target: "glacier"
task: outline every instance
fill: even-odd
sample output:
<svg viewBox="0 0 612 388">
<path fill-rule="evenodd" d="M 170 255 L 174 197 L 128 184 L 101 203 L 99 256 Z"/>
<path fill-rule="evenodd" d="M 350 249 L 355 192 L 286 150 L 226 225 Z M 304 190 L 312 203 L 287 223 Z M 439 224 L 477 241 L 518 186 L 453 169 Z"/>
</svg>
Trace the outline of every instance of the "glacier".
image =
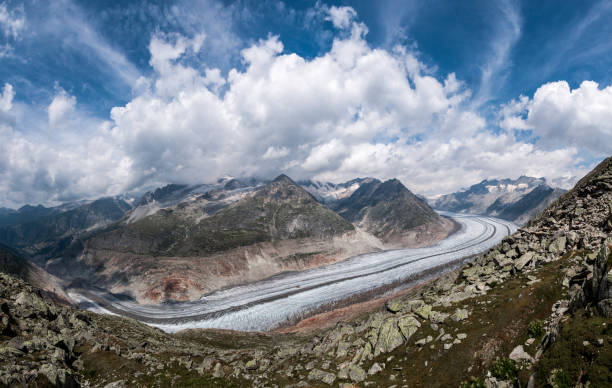
<svg viewBox="0 0 612 388">
<path fill-rule="evenodd" d="M 434 245 L 423 248 L 401 249 L 360 255 L 328 266 L 297 272 L 284 273 L 259 281 L 218 290 L 204 296 L 199 301 L 153 305 L 144 305 L 131 301 L 119 300 L 107 294 L 96 293 L 97 298 L 104 298 L 105 308 L 86 296 L 74 292 L 70 295 L 80 301 L 82 307 L 94 311 L 128 316 L 168 332 L 173 332 L 193 328 L 215 328 L 245 331 L 268 331 L 334 304 L 373 290 L 394 287 L 403 283 L 405 288 L 431 277 L 431 273 L 439 274 L 451 268 L 462 260 L 487 250 L 515 231 L 518 227 L 511 222 L 491 217 L 439 212 L 457 222 L 461 227 L 456 233 Z"/>
</svg>

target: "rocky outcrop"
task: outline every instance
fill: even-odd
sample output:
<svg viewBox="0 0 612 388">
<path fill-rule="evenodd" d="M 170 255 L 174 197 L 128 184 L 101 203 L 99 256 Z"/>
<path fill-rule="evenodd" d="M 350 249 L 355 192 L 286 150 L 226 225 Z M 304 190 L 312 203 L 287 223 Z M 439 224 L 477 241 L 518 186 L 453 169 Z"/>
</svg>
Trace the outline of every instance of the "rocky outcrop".
<svg viewBox="0 0 612 388">
<path fill-rule="evenodd" d="M 59 279 L 24 258 L 7 246 L 0 244 L 0 272 L 13 275 L 42 290 L 48 297 L 65 304 L 70 304 L 70 298 L 65 294 L 63 282 Z"/>
</svg>

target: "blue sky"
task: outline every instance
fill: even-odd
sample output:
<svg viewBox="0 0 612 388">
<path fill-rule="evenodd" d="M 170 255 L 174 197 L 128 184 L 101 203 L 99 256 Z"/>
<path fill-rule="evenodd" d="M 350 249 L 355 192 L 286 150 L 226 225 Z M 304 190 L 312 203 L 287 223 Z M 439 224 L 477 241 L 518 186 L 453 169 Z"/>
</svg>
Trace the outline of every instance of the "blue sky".
<svg viewBox="0 0 612 388">
<path fill-rule="evenodd" d="M 26 202 L 48 203 L 139 190 L 169 182 L 209 181 L 222 174 L 270 176 L 283 171 L 295 176 L 337 181 L 358 176 L 399 177 L 410 189 L 430 195 L 452 191 L 488 177 L 514 177 L 522 174 L 544 176 L 555 184 L 567 187 L 612 150 L 612 72 L 612 1 L 570 2 L 546 1 L 317 1 L 55 1 L 0 1 L 0 84 L 3 88 L 0 123 L 6 142 L 0 149 L 0 206 L 17 206 Z"/>
</svg>

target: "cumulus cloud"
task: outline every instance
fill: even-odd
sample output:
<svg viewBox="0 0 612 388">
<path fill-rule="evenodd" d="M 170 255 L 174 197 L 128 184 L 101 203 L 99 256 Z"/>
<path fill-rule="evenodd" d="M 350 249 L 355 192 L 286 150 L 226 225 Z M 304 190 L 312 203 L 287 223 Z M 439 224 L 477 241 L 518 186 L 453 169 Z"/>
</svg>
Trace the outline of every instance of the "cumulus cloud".
<svg viewBox="0 0 612 388">
<path fill-rule="evenodd" d="M 608 156 L 612 150 L 612 85 L 602 88 L 594 81 L 585 81 L 577 88 L 572 90 L 566 81 L 558 81 L 542 85 L 534 94 L 533 99 L 523 96 L 505 106 L 502 112 L 500 125 L 507 129 L 532 130 L 534 134 L 540 137 L 538 144 L 548 148 L 555 148 L 567 144 L 587 150 L 597 157 Z"/>
<path fill-rule="evenodd" d="M 67 119 L 69 115 L 75 111 L 76 101 L 76 97 L 68 95 L 65 90 L 61 89 L 54 97 L 52 101 L 48 107 L 48 117 L 49 125 L 53 127 L 59 124 Z"/>
<path fill-rule="evenodd" d="M 0 202 L 17 203 L 114 194 L 173 182 L 182 183 L 209 182 L 223 175 L 272 177 L 282 171 L 297 179 L 306 178 L 339 181 L 361 176 L 374 176 L 384 179 L 397 177 L 413 190 L 426 194 L 449 192 L 487 177 L 515 177 L 521 174 L 544 176 L 566 183 L 584 171 L 577 168 L 578 147 L 562 145 L 545 149 L 516 139 L 512 132 L 519 124 L 507 121 L 501 132 L 489 129 L 486 119 L 468 108 L 472 92 L 453 74 L 442 76 L 428 72 L 415 55 L 400 47 L 391 51 L 370 47 L 365 39 L 367 28 L 357 21 L 354 12 L 344 10 L 334 23 L 348 31 L 335 39 L 329 51 L 313 58 L 305 58 L 286 51 L 278 36 L 270 36 L 241 51 L 243 67 L 232 69 L 226 73 L 195 60 L 195 54 L 204 43 L 204 35 L 157 34 L 149 43 L 151 76 L 139 78 L 131 102 L 111 109 L 109 121 L 90 118 L 76 106 L 76 99 L 63 92 L 57 94 L 48 109 L 48 123 L 63 123 L 64 135 L 60 140 L 32 141 L 12 124 L 4 126 L 6 142 L 0 145 Z M 12 89 L 6 87 L 1 102 L 11 113 Z M 513 102 L 504 107 L 510 117 L 526 109 Z M 531 109 L 539 97 L 537 93 L 533 101 L 522 102 Z"/>
<path fill-rule="evenodd" d="M 169 54 L 150 81 L 153 87 L 124 106 L 112 109 L 113 133 L 132 160 L 138 180 L 132 184 L 143 184 L 148 181 L 180 181 L 211 180 L 223 174 L 271 176 L 283 170 L 296 178 L 312 177 L 337 181 L 370 174 L 383 178 L 398 177 L 415 190 L 428 193 L 450 191 L 483 178 L 525 174 L 558 178 L 575 175 L 576 148 L 568 147 L 543 152 L 536 145 L 519 142 L 510 132 L 496 133 L 487 129 L 486 119 L 464 107 L 472 94 L 453 73 L 440 80 L 426 72 L 416 57 L 405 49 L 390 51 L 371 48 L 364 39 L 365 32 L 353 19 L 351 35 L 334 40 L 331 50 L 316 58 L 306 59 L 292 53 L 285 53 L 282 43 L 276 35 L 260 41 L 241 52 L 245 70 L 231 69 L 226 79 L 218 79 L 227 86 L 223 94 L 208 84 L 209 72 L 202 73 L 180 62 L 189 40 L 174 38 L 151 45 L 152 52 L 162 47 Z M 177 83 L 177 74 L 190 74 Z M 170 80 L 178 87 L 165 87 Z"/>
<path fill-rule="evenodd" d="M 355 10 L 351 7 L 347 6 L 335 7 L 337 6 L 333 6 L 329 8 L 328 13 L 329 13 L 325 20 L 331 21 L 334 27 L 341 29 L 347 28 L 351 25 L 357 14 Z"/>
</svg>

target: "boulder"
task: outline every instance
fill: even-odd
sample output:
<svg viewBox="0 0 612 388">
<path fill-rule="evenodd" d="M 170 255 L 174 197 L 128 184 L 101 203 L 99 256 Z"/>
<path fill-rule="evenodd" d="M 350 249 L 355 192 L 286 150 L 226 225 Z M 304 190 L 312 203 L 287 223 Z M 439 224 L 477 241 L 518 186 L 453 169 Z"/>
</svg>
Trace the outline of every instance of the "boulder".
<svg viewBox="0 0 612 388">
<path fill-rule="evenodd" d="M 429 319 L 429 316 L 432 310 L 432 306 L 430 305 L 425 304 L 415 310 L 414 311 L 417 315 L 424 319 Z"/>
<path fill-rule="evenodd" d="M 349 377 L 352 381 L 357 383 L 361 382 L 365 380 L 367 376 L 365 371 L 360 367 L 358 365 L 352 364 L 351 364 L 348 369 L 348 373 Z"/>
<path fill-rule="evenodd" d="M 224 372 L 221 364 L 217 362 L 213 370 L 213 374 L 212 372 L 213 377 L 220 378 L 226 377 L 225 376 L 225 372 Z"/>
<path fill-rule="evenodd" d="M 393 350 L 404 343 L 404 338 L 398 327 L 396 318 L 387 318 L 383 323 L 381 327 L 378 335 L 378 339 L 376 345 L 374 349 L 374 355 L 376 356 L 382 353 L 389 352 Z"/>
<path fill-rule="evenodd" d="M 251 359 L 245 364 L 245 368 L 248 370 L 252 370 L 250 371 L 256 370 L 259 368 L 259 364 L 257 359 Z"/>
<path fill-rule="evenodd" d="M 591 285 L 591 294 L 595 301 L 612 298 L 612 289 L 607 279 L 612 276 L 608 270 L 612 271 L 612 268 L 607 268 L 607 264 L 610 253 L 607 245 L 605 242 L 598 253 L 594 263 L 593 264 L 593 275 Z"/>
<path fill-rule="evenodd" d="M 396 313 L 400 311 L 405 307 L 403 302 L 399 299 L 391 299 L 386 302 L 386 309 L 393 313 Z"/>
<path fill-rule="evenodd" d="M 116 381 L 115 381 L 105 385 L 104 388 L 126 388 L 127 386 L 124 380 L 118 380 Z"/>
<path fill-rule="evenodd" d="M 566 236 L 562 236 L 557 238 L 548 246 L 548 251 L 552 254 L 557 255 L 561 254 L 565 252 L 566 244 Z"/>
<path fill-rule="evenodd" d="M 612 318 L 612 298 L 608 298 L 610 299 L 604 299 L 598 302 L 597 307 L 598 310 L 601 315 L 608 318 Z"/>
<path fill-rule="evenodd" d="M 527 352 L 525 352 L 522 345 L 519 345 L 513 349 L 509 356 L 509 358 L 515 361 L 515 362 L 526 361 L 531 363 L 535 361 L 534 360 Z"/>
<path fill-rule="evenodd" d="M 429 315 L 429 320 L 434 323 L 441 323 L 445 321 L 448 318 L 449 314 L 435 311 L 431 311 Z"/>
<path fill-rule="evenodd" d="M 450 318 L 454 321 L 461 321 L 467 319 L 469 315 L 469 312 L 465 309 L 456 309 L 456 311 L 452 314 Z"/>
<path fill-rule="evenodd" d="M 313 381 L 320 381 L 326 384 L 331 385 L 333 384 L 336 378 L 336 376 L 332 373 L 324 371 L 317 369 L 312 369 L 309 373 L 307 379 Z"/>
<path fill-rule="evenodd" d="M 406 341 L 416 332 L 421 325 L 417 319 L 411 315 L 407 315 L 399 318 L 397 322 L 397 325 L 400 330 Z"/>
<path fill-rule="evenodd" d="M 531 252 L 527 252 L 514 262 L 514 266 L 517 271 L 521 271 L 533 258 L 535 253 Z"/>
<path fill-rule="evenodd" d="M 382 371 L 384 369 L 378 363 L 374 363 L 369 369 L 367 373 L 369 375 L 373 375 L 378 373 Z"/>
</svg>

